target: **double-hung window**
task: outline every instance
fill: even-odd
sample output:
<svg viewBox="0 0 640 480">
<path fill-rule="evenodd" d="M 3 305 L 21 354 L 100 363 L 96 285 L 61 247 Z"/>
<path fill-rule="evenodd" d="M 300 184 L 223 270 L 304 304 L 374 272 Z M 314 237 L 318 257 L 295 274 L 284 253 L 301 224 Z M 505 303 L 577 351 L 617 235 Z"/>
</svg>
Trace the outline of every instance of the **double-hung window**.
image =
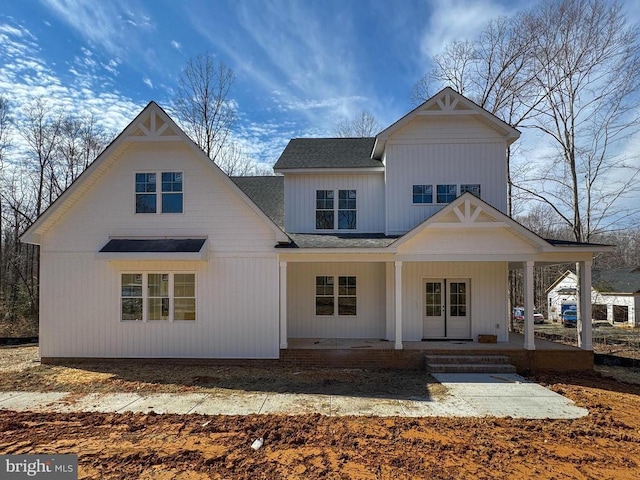
<svg viewBox="0 0 640 480">
<path fill-rule="evenodd" d="M 121 320 L 126 321 L 158 321 L 196 320 L 195 273 L 173 273 L 165 272 L 141 273 L 121 273 Z"/>
<path fill-rule="evenodd" d="M 445 185 L 437 185 L 437 204 L 445 204 L 449 203 L 454 200 L 457 196 L 457 185 L 453 184 L 449 184 Z"/>
<path fill-rule="evenodd" d="M 338 203 L 338 229 L 355 230 L 357 223 L 356 196 L 356 190 L 339 190 Z"/>
<path fill-rule="evenodd" d="M 327 229 L 332 230 L 334 229 L 334 190 L 316 190 L 316 229 L 321 230 Z"/>
<path fill-rule="evenodd" d="M 183 213 L 183 174 L 180 172 L 145 172 L 145 173 L 135 173 L 135 213 Z"/>
<path fill-rule="evenodd" d="M 332 276 L 316 276 L 315 307 L 315 312 L 317 316 L 335 316 L 337 311 L 337 316 L 355 316 L 357 313 L 357 282 L 355 276 L 338 276 L 336 281 L 336 277 Z"/>
<path fill-rule="evenodd" d="M 433 185 L 413 185 L 412 200 L 412 204 L 429 204 L 433 203 Z"/>
<path fill-rule="evenodd" d="M 335 202 L 335 190 L 316 190 L 316 230 L 355 230 L 357 227 L 357 199 L 356 190 L 337 190 L 338 201 Z"/>
</svg>

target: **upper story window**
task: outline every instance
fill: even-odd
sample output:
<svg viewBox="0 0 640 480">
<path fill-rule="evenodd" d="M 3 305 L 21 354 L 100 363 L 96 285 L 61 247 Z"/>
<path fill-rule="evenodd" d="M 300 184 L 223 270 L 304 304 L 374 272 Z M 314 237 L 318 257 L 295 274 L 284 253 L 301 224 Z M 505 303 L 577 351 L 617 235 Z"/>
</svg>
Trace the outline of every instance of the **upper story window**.
<svg viewBox="0 0 640 480">
<path fill-rule="evenodd" d="M 413 185 L 413 204 L 429 204 L 433 203 L 433 189 L 432 185 Z"/>
<path fill-rule="evenodd" d="M 452 201 L 457 197 L 457 185 L 453 184 L 449 184 L 447 185 L 437 185 L 437 203 L 442 204 L 450 203 Z"/>
<path fill-rule="evenodd" d="M 356 209 L 356 190 L 339 190 L 338 215 L 338 229 L 356 229 L 357 212 Z"/>
<path fill-rule="evenodd" d="M 183 213 L 183 184 L 181 172 L 162 172 L 159 174 L 155 172 L 151 173 L 135 173 L 135 213 Z M 160 197 L 156 192 L 161 191 Z"/>
<path fill-rule="evenodd" d="M 476 196 L 476 197 L 480 198 L 481 194 L 480 184 L 463 184 L 461 185 L 460 186 L 460 195 L 465 194 L 463 193 L 469 192 Z"/>
<path fill-rule="evenodd" d="M 434 204 L 433 185 L 427 184 L 425 185 L 413 185 L 412 194 L 412 203 L 415 205 Z M 454 184 L 436 185 L 436 199 L 435 203 L 440 204 L 444 204 L 449 203 L 455 199 L 458 195 L 458 185 Z M 479 198 L 481 194 L 481 188 L 480 184 L 461 184 L 459 189 L 461 195 L 467 192 L 471 193 Z"/>
<path fill-rule="evenodd" d="M 334 229 L 334 190 L 316 190 L 316 229 Z"/>
<path fill-rule="evenodd" d="M 357 223 L 357 200 L 356 190 L 338 190 L 338 203 L 335 202 L 335 190 L 316 190 L 316 230 L 351 230 L 356 229 Z"/>
</svg>

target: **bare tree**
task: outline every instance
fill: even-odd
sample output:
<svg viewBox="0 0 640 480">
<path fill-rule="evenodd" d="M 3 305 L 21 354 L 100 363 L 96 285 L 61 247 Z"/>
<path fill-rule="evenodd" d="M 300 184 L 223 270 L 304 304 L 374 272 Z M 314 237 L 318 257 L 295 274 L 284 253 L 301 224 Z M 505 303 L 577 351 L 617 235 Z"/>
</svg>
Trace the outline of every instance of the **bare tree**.
<svg viewBox="0 0 640 480">
<path fill-rule="evenodd" d="M 535 67 L 537 74 L 534 79 L 534 86 L 544 94 L 544 102 L 536 107 L 537 115 L 534 122 L 527 126 L 542 132 L 557 152 L 546 165 L 521 181 L 520 188 L 532 198 L 546 203 L 571 230 L 575 241 L 589 241 L 593 235 L 621 224 L 629 216 L 640 212 L 636 201 L 634 207 L 623 206 L 625 197 L 638 192 L 639 183 L 638 164 L 639 154 L 623 154 L 624 143 L 639 129 L 640 53 L 637 28 L 629 26 L 619 2 L 598 0 L 565 0 L 561 2 L 547 2 L 529 21 L 538 33 L 534 39 Z"/>
<path fill-rule="evenodd" d="M 178 120 L 185 131 L 203 151 L 215 162 L 228 140 L 232 126 L 236 118 L 236 114 L 229 93 L 235 79 L 235 73 L 223 63 L 215 61 L 211 54 L 203 54 L 190 59 L 187 63 L 178 80 L 178 89 L 173 104 L 173 109 Z"/>
<path fill-rule="evenodd" d="M 373 114 L 366 110 L 362 110 L 358 115 L 351 119 L 343 121 L 337 124 L 334 129 L 334 135 L 337 137 L 373 137 L 383 129 Z"/>
<path fill-rule="evenodd" d="M 62 111 L 53 107 L 46 99 L 39 97 L 27 104 L 24 110 L 24 117 L 18 126 L 18 131 L 27 147 L 25 153 L 31 170 L 36 191 L 36 201 L 33 219 L 37 218 L 53 199 L 54 195 L 52 186 L 55 182 L 54 169 L 53 165 L 60 140 L 64 115 Z"/>
<path fill-rule="evenodd" d="M 0 189 L 4 190 L 5 170 L 4 161 L 9 147 L 10 107 L 8 100 L 4 97 L 0 95 Z M 5 200 L 0 195 L 0 318 L 2 318 L 2 311 L 4 308 L 6 267 L 5 256 L 4 234 L 5 226 L 4 218 L 5 210 Z"/>
<path fill-rule="evenodd" d="M 640 210 L 624 200 L 637 191 L 640 178 L 637 154 L 624 154 L 623 145 L 638 129 L 640 66 L 637 28 L 629 26 L 619 3 L 600 0 L 550 0 L 534 10 L 490 22 L 477 39 L 470 42 L 455 42 L 434 58 L 435 69 L 414 87 L 414 99 L 426 96 L 433 84 L 447 84 L 459 90 L 481 106 L 513 126 L 526 130 L 541 132 L 543 141 L 555 147 L 555 153 L 539 160 L 537 168 L 531 161 L 517 175 L 509 161 L 509 213 L 513 213 L 512 188 L 524 199 L 542 202 L 551 208 L 555 220 L 570 228 L 574 241 L 587 241 L 595 234 L 621 224 Z M 509 160 L 514 152 L 508 151 Z"/>
<path fill-rule="evenodd" d="M 56 164 L 57 171 L 55 177 L 56 196 L 61 193 L 86 169 L 108 144 L 112 137 L 105 129 L 98 125 L 93 115 L 78 117 L 70 115 L 62 119 L 61 133 L 56 154 L 57 159 Z"/>
<path fill-rule="evenodd" d="M 241 148 L 239 144 L 235 143 L 229 143 L 221 150 L 216 163 L 228 176 L 253 176 L 260 175 L 264 176 L 273 175 L 273 169 L 259 164 Z"/>
<path fill-rule="evenodd" d="M 542 100 L 542 96 L 532 87 L 532 79 L 535 74 L 531 54 L 532 39 L 538 34 L 534 28 L 522 29 L 527 17 L 524 13 L 510 18 L 502 17 L 490 21 L 477 38 L 472 41 L 455 41 L 445 47 L 442 53 L 434 56 L 432 70 L 415 84 L 411 98 L 417 103 L 426 100 L 444 85 L 450 86 L 460 93 L 468 97 L 480 106 L 516 128 L 535 113 L 535 108 Z M 508 198 L 508 213 L 513 214 L 511 165 L 512 147 L 507 148 Z"/>
</svg>

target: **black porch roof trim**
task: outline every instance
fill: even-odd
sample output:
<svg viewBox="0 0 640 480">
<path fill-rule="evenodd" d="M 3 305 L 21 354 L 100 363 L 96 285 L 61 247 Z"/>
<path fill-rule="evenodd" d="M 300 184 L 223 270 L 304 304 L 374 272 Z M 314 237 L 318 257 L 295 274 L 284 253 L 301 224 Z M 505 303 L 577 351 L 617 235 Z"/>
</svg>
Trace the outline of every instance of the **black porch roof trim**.
<svg viewBox="0 0 640 480">
<path fill-rule="evenodd" d="M 201 239 L 112 239 L 99 251 L 102 253 L 137 253 L 141 252 L 148 253 L 199 253 L 207 239 L 199 238 Z"/>
<path fill-rule="evenodd" d="M 582 246 L 586 247 L 593 246 L 612 246 L 610 245 L 598 243 L 580 242 L 568 240 L 564 240 L 552 239 L 545 238 L 544 240 L 550 244 L 554 246 L 576 246 L 580 247 Z"/>
</svg>

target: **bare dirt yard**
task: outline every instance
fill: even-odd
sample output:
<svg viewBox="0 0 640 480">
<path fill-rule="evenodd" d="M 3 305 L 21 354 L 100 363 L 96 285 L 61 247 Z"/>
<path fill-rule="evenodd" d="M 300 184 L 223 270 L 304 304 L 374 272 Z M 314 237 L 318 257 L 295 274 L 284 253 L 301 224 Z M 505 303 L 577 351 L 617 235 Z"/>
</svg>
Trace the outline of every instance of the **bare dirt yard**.
<svg viewBox="0 0 640 480">
<path fill-rule="evenodd" d="M 395 479 L 539 478 L 544 479 L 640 479 L 640 376 L 637 372 L 609 367 L 604 373 L 542 374 L 530 377 L 590 410 L 589 416 L 571 421 L 498 419 L 329 417 L 318 415 L 284 416 L 222 416 L 82 413 L 78 414 L 20 413 L 0 410 L 0 454 L 73 453 L 79 455 L 79 478 L 96 479 Z M 342 391 L 350 388 L 363 394 L 383 395 L 391 391 L 416 391 L 436 397 L 442 393 L 424 372 L 380 372 L 348 370 L 295 371 L 283 369 L 258 370 L 246 368 L 142 365 L 135 369 L 120 365 L 79 365 L 75 368 L 40 365 L 32 360 L 38 355 L 35 347 L 0 349 L 0 390 L 15 389 L 85 392 L 96 391 L 206 391 L 226 389 L 260 389 L 272 384 L 275 391 Z M 265 445 L 256 451 L 251 448 L 252 441 L 263 436 Z"/>
</svg>

